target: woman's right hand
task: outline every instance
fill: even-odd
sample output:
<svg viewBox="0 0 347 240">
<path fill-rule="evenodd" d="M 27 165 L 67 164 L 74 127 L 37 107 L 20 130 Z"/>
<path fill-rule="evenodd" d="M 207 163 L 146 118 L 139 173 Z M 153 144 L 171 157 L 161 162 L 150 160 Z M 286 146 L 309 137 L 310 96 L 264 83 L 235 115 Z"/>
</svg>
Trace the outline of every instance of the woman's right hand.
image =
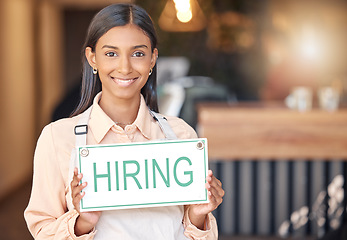
<svg viewBox="0 0 347 240">
<path fill-rule="evenodd" d="M 85 194 L 86 193 L 81 191 L 87 186 L 87 182 L 80 183 L 83 177 L 83 173 L 78 173 L 78 169 L 76 167 L 74 170 L 73 180 L 71 182 L 71 186 L 72 202 L 76 210 L 78 211 L 79 215 L 77 219 L 76 218 L 75 229 L 75 235 L 78 236 L 90 233 L 97 223 L 101 215 L 101 211 L 85 212 L 80 212 L 80 202 L 82 198 L 83 198 Z"/>
</svg>

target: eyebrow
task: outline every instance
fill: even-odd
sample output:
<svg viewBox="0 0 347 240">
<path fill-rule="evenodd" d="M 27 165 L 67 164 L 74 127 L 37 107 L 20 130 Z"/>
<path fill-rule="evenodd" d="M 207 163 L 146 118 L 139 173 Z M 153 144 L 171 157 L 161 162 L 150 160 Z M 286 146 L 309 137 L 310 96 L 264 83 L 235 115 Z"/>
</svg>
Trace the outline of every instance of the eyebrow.
<svg viewBox="0 0 347 240">
<path fill-rule="evenodd" d="M 144 48 L 148 48 L 148 46 L 143 44 L 144 45 L 137 45 L 131 48 L 133 49 Z M 120 49 L 118 47 L 110 45 L 105 45 L 101 48 L 107 48 L 116 49 Z"/>
</svg>

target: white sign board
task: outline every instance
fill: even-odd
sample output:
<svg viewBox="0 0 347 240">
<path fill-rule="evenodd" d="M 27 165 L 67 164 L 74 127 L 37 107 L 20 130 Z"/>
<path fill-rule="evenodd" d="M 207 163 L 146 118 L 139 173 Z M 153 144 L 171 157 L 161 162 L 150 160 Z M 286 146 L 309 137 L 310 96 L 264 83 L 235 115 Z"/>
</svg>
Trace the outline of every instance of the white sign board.
<svg viewBox="0 0 347 240">
<path fill-rule="evenodd" d="M 88 184 L 84 190 L 86 194 L 81 201 L 80 208 L 81 212 L 88 211 L 95 211 L 117 209 L 163 206 L 208 203 L 207 191 L 205 185 L 208 168 L 207 139 L 201 138 L 199 139 L 160 141 L 106 145 L 91 145 L 81 146 L 77 148 L 79 170 L 83 175 L 82 182 L 86 181 Z"/>
</svg>

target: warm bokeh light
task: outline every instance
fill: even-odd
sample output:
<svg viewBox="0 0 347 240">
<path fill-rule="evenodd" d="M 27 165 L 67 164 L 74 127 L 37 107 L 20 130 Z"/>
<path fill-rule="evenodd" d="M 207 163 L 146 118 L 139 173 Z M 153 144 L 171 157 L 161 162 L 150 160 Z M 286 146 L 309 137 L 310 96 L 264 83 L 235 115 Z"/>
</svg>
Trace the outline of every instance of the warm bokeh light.
<svg viewBox="0 0 347 240">
<path fill-rule="evenodd" d="M 302 30 L 300 45 L 301 56 L 312 60 L 323 57 L 321 56 L 323 45 L 322 47 L 319 41 L 319 39 L 320 39 L 312 27 L 304 27 Z"/>
<path fill-rule="evenodd" d="M 189 22 L 192 18 L 193 17 L 191 7 L 190 0 L 174 0 L 176 11 L 176 15 L 178 20 L 184 23 L 185 23 Z"/>
<path fill-rule="evenodd" d="M 203 12 L 199 5 L 198 0 L 168 0 L 161 14 L 158 22 L 161 29 L 172 32 L 193 32 L 200 31 L 206 27 L 207 22 Z"/>
<path fill-rule="evenodd" d="M 179 12 L 185 12 L 190 10 L 191 9 L 190 0 L 174 0 L 176 10 Z"/>
<path fill-rule="evenodd" d="M 177 15 L 178 20 L 184 23 L 189 22 L 192 18 L 192 12 L 190 11 L 182 12 L 178 11 L 180 12 L 177 12 L 176 17 Z"/>
</svg>

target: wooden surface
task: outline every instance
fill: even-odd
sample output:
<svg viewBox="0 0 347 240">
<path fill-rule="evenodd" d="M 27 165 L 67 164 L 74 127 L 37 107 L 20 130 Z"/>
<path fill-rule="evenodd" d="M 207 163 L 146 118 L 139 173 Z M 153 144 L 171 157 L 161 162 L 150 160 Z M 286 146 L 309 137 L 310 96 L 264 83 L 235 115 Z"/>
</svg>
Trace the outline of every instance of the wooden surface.
<svg viewBox="0 0 347 240">
<path fill-rule="evenodd" d="M 328 112 L 318 109 L 314 109 L 308 112 L 300 112 L 288 109 L 283 106 L 274 104 L 270 105 L 250 104 L 231 105 L 221 104 L 203 104 L 198 106 L 198 131 L 199 137 L 208 137 L 209 155 L 210 160 L 259 159 L 326 159 L 335 160 L 347 159 L 347 109 L 340 109 L 335 112 Z"/>
</svg>

